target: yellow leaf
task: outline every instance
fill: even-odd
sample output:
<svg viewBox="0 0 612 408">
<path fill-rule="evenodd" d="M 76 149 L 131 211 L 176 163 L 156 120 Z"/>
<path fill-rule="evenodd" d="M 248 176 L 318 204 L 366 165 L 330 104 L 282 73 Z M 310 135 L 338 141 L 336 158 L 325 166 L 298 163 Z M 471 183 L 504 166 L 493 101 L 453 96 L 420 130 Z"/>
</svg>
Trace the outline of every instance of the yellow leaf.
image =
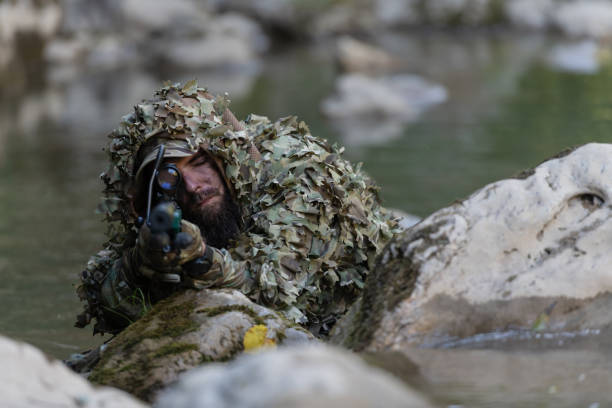
<svg viewBox="0 0 612 408">
<path fill-rule="evenodd" d="M 243 341 L 244 348 L 245 352 L 254 352 L 262 348 L 272 348 L 276 347 L 275 341 L 266 337 L 268 329 L 265 325 L 256 325 L 247 330 L 244 336 Z"/>
</svg>

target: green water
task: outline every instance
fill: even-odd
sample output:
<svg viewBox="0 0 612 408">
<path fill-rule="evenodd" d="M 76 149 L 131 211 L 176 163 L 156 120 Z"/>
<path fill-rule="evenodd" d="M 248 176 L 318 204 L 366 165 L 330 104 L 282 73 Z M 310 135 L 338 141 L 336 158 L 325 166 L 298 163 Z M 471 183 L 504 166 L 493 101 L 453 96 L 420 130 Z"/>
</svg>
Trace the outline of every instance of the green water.
<svg viewBox="0 0 612 408">
<path fill-rule="evenodd" d="M 51 355 L 61 358 L 101 342 L 101 337 L 91 337 L 91 328 L 79 329 L 71 327 L 80 306 L 72 287 L 90 255 L 97 251 L 104 240 L 103 226 L 94 210 L 102 187 L 97 175 L 105 168 L 104 137 L 136 101 L 147 96 L 162 80 L 199 78 L 201 84 L 211 83 L 211 88 L 245 81 L 233 98 L 233 109 L 240 118 L 253 111 L 274 118 L 296 113 L 309 124 L 312 133 L 346 145 L 349 159 L 364 162 L 364 167 L 379 183 L 384 204 L 423 217 L 495 180 L 511 176 L 542 161 L 569 146 L 595 141 L 612 142 L 612 66 L 604 66 L 594 75 L 562 73 L 549 68 L 535 51 L 515 59 L 515 38 L 457 38 L 453 36 L 409 37 L 421 51 L 413 58 L 405 57 L 406 71 L 428 74 L 449 89 L 449 101 L 427 112 L 416 121 L 404 124 L 400 133 L 383 142 L 354 144 L 319 112 L 320 102 L 332 92 L 337 72 L 328 48 L 285 50 L 263 60 L 259 73 L 226 73 L 222 77 L 208 72 L 84 72 L 67 81 L 45 79 L 46 72 L 18 94 L 0 95 L 0 217 L 0 311 L 0 333 L 32 343 Z M 435 64 L 423 64 L 424 57 L 431 58 L 448 43 L 464 51 L 466 62 L 459 70 L 441 69 Z M 476 58 L 485 50 L 486 58 Z M 443 66 L 445 55 L 438 59 Z"/>
</svg>

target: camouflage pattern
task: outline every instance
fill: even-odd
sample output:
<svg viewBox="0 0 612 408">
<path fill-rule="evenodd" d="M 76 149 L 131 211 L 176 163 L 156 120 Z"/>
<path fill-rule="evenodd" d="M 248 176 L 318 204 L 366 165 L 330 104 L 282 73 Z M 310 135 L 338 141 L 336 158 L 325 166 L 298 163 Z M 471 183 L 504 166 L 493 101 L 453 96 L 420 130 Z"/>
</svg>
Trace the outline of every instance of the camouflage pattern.
<svg viewBox="0 0 612 408">
<path fill-rule="evenodd" d="M 238 287 L 255 302 L 276 308 L 295 321 L 314 326 L 328 317 L 342 314 L 363 288 L 365 278 L 375 256 L 395 232 L 396 224 L 380 205 L 376 186 L 361 170 L 341 157 L 343 149 L 311 135 L 307 126 L 292 116 L 273 122 L 262 116 L 250 115 L 239 127 L 224 120 L 229 102 L 224 96 L 213 97 L 193 81 L 184 86 L 168 85 L 158 91 L 153 99 L 136 105 L 133 113 L 124 117 L 119 127 L 110 136 L 109 149 L 110 167 L 102 176 L 105 186 L 101 208 L 109 225 L 107 241 L 102 251 L 92 257 L 81 277 L 80 297 L 88 302 L 76 325 L 83 327 L 96 317 L 95 331 L 116 331 L 114 316 L 122 316 L 128 322 L 137 318 L 156 300 L 155 291 L 164 285 L 146 278 L 136 271 L 135 250 L 138 233 L 132 208 L 135 156 L 140 146 L 147 140 L 166 131 L 170 138 L 184 141 L 194 153 L 202 146 L 221 163 L 223 175 L 242 211 L 243 231 L 230 248 L 212 248 L 212 267 L 204 276 L 194 279 L 184 276 L 184 284 L 193 287 Z M 163 297 L 174 288 L 161 290 Z"/>
</svg>

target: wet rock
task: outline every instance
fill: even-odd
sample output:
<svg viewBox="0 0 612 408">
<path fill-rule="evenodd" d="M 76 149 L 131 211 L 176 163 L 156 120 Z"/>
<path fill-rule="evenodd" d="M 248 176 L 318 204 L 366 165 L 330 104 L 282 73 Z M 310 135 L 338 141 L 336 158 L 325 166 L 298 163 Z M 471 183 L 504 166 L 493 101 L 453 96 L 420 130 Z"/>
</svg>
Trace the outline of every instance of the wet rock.
<svg viewBox="0 0 612 408">
<path fill-rule="evenodd" d="M 253 303 L 237 290 L 208 290 L 196 291 L 190 290 L 176 295 L 159 303 L 141 319 L 131 325 L 112 340 L 101 354 L 101 359 L 88 378 L 95 383 L 115 386 L 133 394 L 144 400 L 152 400 L 158 391 L 176 380 L 179 374 L 205 363 L 230 360 L 244 351 L 243 341 L 248 330 L 257 325 L 265 332 L 266 344 L 287 345 L 315 341 L 312 335 L 300 327 L 290 323 L 276 312 Z"/>
<path fill-rule="evenodd" d="M 599 70 L 600 66 L 598 54 L 599 54 L 599 47 L 595 41 L 591 40 L 587 40 L 577 43 L 561 44 L 553 47 L 550 51 L 547 59 L 551 66 L 558 70 L 583 74 L 594 74 Z"/>
<path fill-rule="evenodd" d="M 385 51 L 372 45 L 359 41 L 347 36 L 345 36 L 338 39 L 337 44 L 337 59 L 340 66 L 344 71 L 353 72 L 361 72 L 370 73 L 386 71 L 395 66 L 394 59 Z"/>
<path fill-rule="evenodd" d="M 375 0 L 373 4 L 373 10 L 376 17 L 380 22 L 387 26 L 399 26 L 417 24 L 421 21 L 419 6 L 419 0 Z"/>
<path fill-rule="evenodd" d="M 608 38 L 612 36 L 612 3 L 606 0 L 584 0 L 562 3 L 553 13 L 552 19 L 555 25 L 564 33 L 574 36 L 586 36 L 596 38 Z"/>
<path fill-rule="evenodd" d="M 144 408 L 146 405 L 120 390 L 108 388 L 94 388 L 84 379 L 71 371 L 59 361 L 50 358 L 34 347 L 28 344 L 19 342 L 0 336 L 0 363 L 2 367 L 0 371 L 0 394 L 2 398 L 0 405 L 5 407 L 24 408 L 48 407 L 53 406 L 70 408 L 89 407 L 107 407 Z"/>
<path fill-rule="evenodd" d="M 296 35 L 305 27 L 303 23 L 312 17 L 308 7 L 308 3 L 297 2 L 282 0 L 263 0 L 254 2 L 247 0 L 213 0 L 211 3 L 217 12 L 221 12 L 230 11 L 240 13 L 253 18 L 267 27 L 272 27 L 291 34 Z"/>
<path fill-rule="evenodd" d="M 174 32 L 181 30 L 198 33 L 204 33 L 207 29 L 200 24 L 209 20 L 209 13 L 207 7 L 201 6 L 195 0 L 184 0 L 169 2 L 162 0 L 124 0 L 119 3 L 119 16 L 131 29 L 142 30 L 146 32 L 166 30 L 169 29 Z"/>
<path fill-rule="evenodd" d="M 523 27 L 533 29 L 545 29 L 549 27 L 550 23 L 550 15 L 552 12 L 554 5 L 553 0 L 511 0 L 506 2 L 505 7 L 505 13 L 510 22 L 514 25 L 520 28 Z"/>
<path fill-rule="evenodd" d="M 145 65 L 155 62 L 183 68 L 210 68 L 249 65 L 268 48 L 268 41 L 258 24 L 243 16 L 230 14 L 224 15 L 214 15 L 207 3 L 190 0 L 181 0 L 170 3 L 162 0 L 131 0 L 118 2 L 114 0 L 95 2 L 88 0 L 68 0 L 64 5 L 64 20 L 60 36 L 47 43 L 46 55 L 49 62 L 68 64 L 84 62 L 88 68 L 107 69 L 129 66 Z"/>
<path fill-rule="evenodd" d="M 85 35 L 81 35 L 73 38 L 57 39 L 49 42 L 44 50 L 44 57 L 46 61 L 56 64 L 68 64 L 77 61 L 81 61 L 85 59 L 89 49 L 93 47 L 91 36 Z"/>
<path fill-rule="evenodd" d="M 18 37 L 21 35 L 34 35 L 44 40 L 52 36 L 59 29 L 61 17 L 61 9 L 59 5 L 51 2 L 44 2 L 40 5 L 35 4 L 35 2 L 27 0 L 16 2 L 0 2 L 0 68 L 7 66 L 16 56 L 18 44 Z"/>
<path fill-rule="evenodd" d="M 242 407 L 246 408 L 273 407 L 301 408 L 318 406 L 327 407 L 429 407 L 433 405 L 417 392 L 409 388 L 389 374 L 367 365 L 356 356 L 341 350 L 320 345 L 316 347 L 296 347 L 244 356 L 227 365 L 214 364 L 194 370 L 183 376 L 175 386 L 163 393 L 155 404 L 157 408 L 213 407 L 218 408 Z"/>
<path fill-rule="evenodd" d="M 226 66 L 247 66 L 257 59 L 258 53 L 267 50 L 267 40 L 255 23 L 245 17 L 235 14 L 216 17 L 209 25 L 209 31 L 204 36 L 178 41 L 174 39 L 157 43 L 154 54 L 173 64 L 188 68 L 210 68 Z"/>
<path fill-rule="evenodd" d="M 492 10 L 491 6 L 493 2 L 489 0 L 430 0 L 423 3 L 424 12 L 428 20 L 437 24 L 454 24 L 461 23 L 470 25 L 477 24 L 486 23 L 494 17 L 489 15 Z"/>
<path fill-rule="evenodd" d="M 62 0 L 62 7 L 63 15 L 61 28 L 63 33 L 68 34 L 72 33 L 87 32 L 97 33 L 100 32 L 114 32 L 122 30 L 124 22 L 121 16 L 121 6 L 122 0 Z"/>
<path fill-rule="evenodd" d="M 447 96 L 445 88 L 439 85 L 431 83 L 415 75 L 409 75 L 405 74 L 376 78 L 369 77 L 362 74 L 353 73 L 340 76 L 336 83 L 336 93 L 322 102 L 321 108 L 324 114 L 333 119 L 332 124 L 346 144 L 363 145 L 386 142 L 399 136 L 403 130 L 405 124 L 417 119 L 420 114 L 430 107 L 446 100 Z"/>
<path fill-rule="evenodd" d="M 322 109 L 327 116 L 334 118 L 374 116 L 387 116 L 409 121 L 414 119 L 423 111 L 431 106 L 445 101 L 447 97 L 446 91 L 442 86 L 431 83 L 418 76 L 405 74 L 379 78 L 373 78 L 360 74 L 347 74 L 339 77 L 336 84 L 336 94 L 323 102 Z"/>
<path fill-rule="evenodd" d="M 438 211 L 401 235 L 387 246 L 367 282 L 362 301 L 352 312 L 353 318 L 343 319 L 335 327 L 334 340 L 357 349 L 400 349 L 413 345 L 435 346 L 480 334 L 516 329 L 539 333 L 577 332 L 608 327 L 612 322 L 612 274 L 609 267 L 612 261 L 612 207 L 608 205 L 612 192 L 612 144 L 589 144 L 570 152 L 565 152 L 515 179 L 503 180 L 484 187 L 465 200 Z"/>
</svg>

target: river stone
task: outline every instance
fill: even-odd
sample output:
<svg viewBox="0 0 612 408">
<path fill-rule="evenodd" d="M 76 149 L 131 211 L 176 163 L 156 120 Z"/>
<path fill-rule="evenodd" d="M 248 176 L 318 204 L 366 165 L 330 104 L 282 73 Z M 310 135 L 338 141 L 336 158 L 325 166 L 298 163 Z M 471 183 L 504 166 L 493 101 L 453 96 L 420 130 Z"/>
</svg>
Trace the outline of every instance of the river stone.
<svg viewBox="0 0 612 408">
<path fill-rule="evenodd" d="M 552 68 L 557 70 L 581 74 L 594 74 L 598 72 L 600 68 L 600 56 L 603 52 L 597 42 L 593 40 L 584 40 L 579 42 L 563 43 L 552 47 L 547 56 L 547 61 Z"/>
<path fill-rule="evenodd" d="M 193 407 L 230 408 L 236 407 L 256 408 L 357 407 L 433 407 L 423 396 L 403 384 L 393 376 L 381 370 L 368 366 L 355 355 L 329 346 L 318 345 L 287 348 L 243 356 L 229 364 L 213 364 L 193 370 L 182 377 L 176 385 L 161 394 L 154 406 L 158 408 L 189 408 Z"/>
<path fill-rule="evenodd" d="M 336 41 L 337 53 L 336 57 L 340 66 L 344 71 L 353 72 L 363 72 L 367 73 L 384 72 L 394 67 L 395 63 L 392 56 L 382 49 L 370 44 L 359 41 L 348 36 L 343 36 Z"/>
<path fill-rule="evenodd" d="M 612 36 L 612 3 L 607 0 L 580 0 L 582 1 L 564 2 L 554 11 L 552 19 L 556 26 L 566 34 L 573 36 L 586 36 L 596 38 L 608 38 Z"/>
<path fill-rule="evenodd" d="M 362 301 L 335 327 L 333 339 L 352 348 L 373 350 L 400 349 L 412 345 L 434 346 L 483 333 L 513 330 L 542 333 L 583 332 L 608 327 L 612 321 L 612 271 L 612 208 L 609 204 L 612 196 L 612 144 L 588 144 L 570 152 L 565 152 L 515 179 L 503 180 L 486 186 L 464 200 L 438 211 L 397 237 L 384 249 L 368 279 Z"/>
<path fill-rule="evenodd" d="M 177 0 L 170 2 L 163 0 L 98 0 L 66 0 L 62 5 L 64 17 L 61 29 L 61 35 L 51 39 L 46 45 L 45 58 L 54 64 L 81 65 L 97 69 L 108 69 L 130 66 L 148 66 L 152 62 L 190 69 L 240 67 L 246 68 L 256 64 L 259 55 L 268 49 L 268 39 L 258 24 L 244 16 L 230 13 L 214 14 L 208 3 L 194 0 Z"/>
<path fill-rule="evenodd" d="M 340 76 L 336 83 L 336 94 L 323 101 L 322 109 L 325 114 L 332 118 L 357 118 L 365 116 L 384 116 L 409 121 L 414 119 L 421 113 L 430 107 L 443 102 L 448 98 L 445 88 L 440 85 L 432 83 L 416 75 L 400 74 L 376 78 L 372 78 L 362 74 L 351 73 Z"/>
<path fill-rule="evenodd" d="M 510 22 L 519 28 L 540 29 L 546 29 L 550 23 L 550 15 L 554 7 L 554 0 L 507 0 L 504 5 L 505 13 Z"/>
<path fill-rule="evenodd" d="M 31 345 L 0 336 L 0 396 L 0 406 L 13 408 L 60 407 L 70 408 L 89 407 L 110 407 L 143 408 L 147 406 L 122 391 L 106 387 L 100 388 L 95 388 L 80 376 L 72 372 L 60 362 L 45 355 L 38 349 Z"/>
<path fill-rule="evenodd" d="M 315 341 L 314 336 L 304 329 L 289 322 L 277 312 L 253 303 L 243 294 L 234 290 L 220 289 L 216 290 L 189 290 L 178 293 L 158 303 L 142 318 L 129 326 L 109 343 L 101 354 L 101 359 L 88 378 L 95 383 L 115 386 L 148 401 L 153 399 L 157 391 L 175 381 L 180 373 L 205 363 L 230 360 L 243 351 L 243 339 L 247 330 L 256 325 L 266 325 L 267 337 L 280 346 Z"/>
</svg>

